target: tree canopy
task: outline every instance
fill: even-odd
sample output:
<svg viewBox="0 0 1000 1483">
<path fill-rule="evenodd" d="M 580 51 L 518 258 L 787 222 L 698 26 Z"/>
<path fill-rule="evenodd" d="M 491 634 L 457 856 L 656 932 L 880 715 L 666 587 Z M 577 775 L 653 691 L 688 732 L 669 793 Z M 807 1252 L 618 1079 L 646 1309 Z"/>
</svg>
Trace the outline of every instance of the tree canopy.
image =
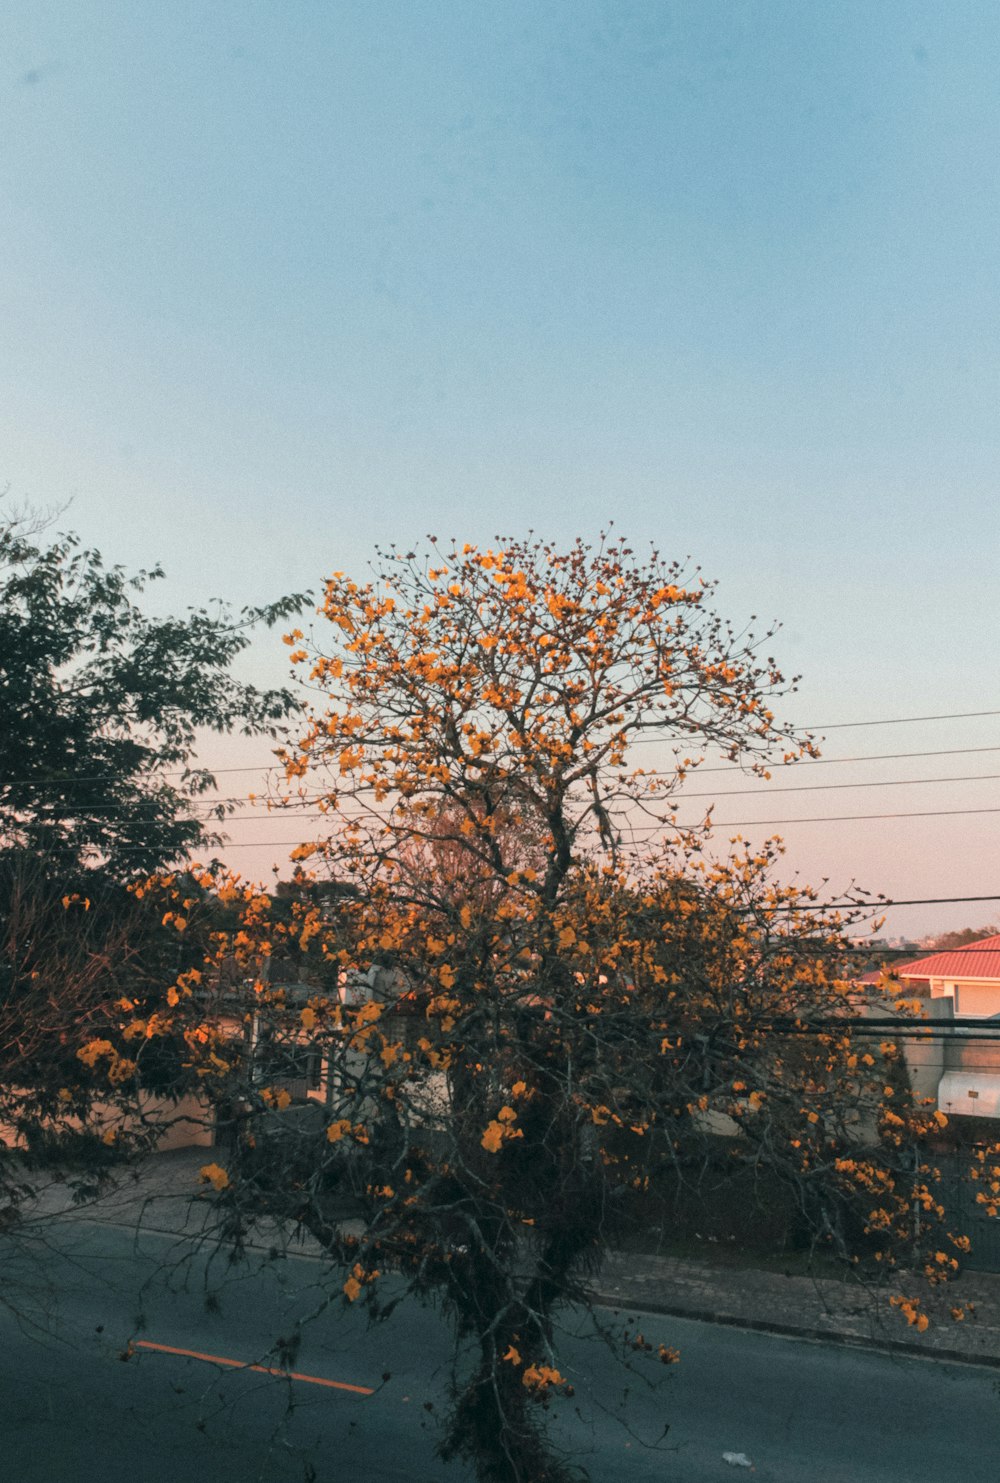
<svg viewBox="0 0 1000 1483">
<path fill-rule="evenodd" d="M 159 568 L 130 575 L 67 534 L 45 542 L 26 522 L 10 519 L 0 526 L 0 699 L 4 719 L 0 734 L 0 855 L 23 852 L 48 864 L 53 874 L 69 879 L 81 868 L 99 868 L 105 876 L 121 881 L 157 869 L 207 841 L 205 814 L 194 806 L 215 780 L 192 762 L 197 728 L 271 735 L 294 706 L 290 690 L 263 690 L 237 679 L 229 669 L 256 625 L 284 619 L 303 605 L 300 595 L 232 614 L 223 604 L 192 610 L 182 617 L 150 618 L 138 604 L 146 587 L 164 575 Z"/>
<path fill-rule="evenodd" d="M 1000 929 L 996 923 L 974 928 L 957 929 L 925 938 L 920 946 L 930 950 L 943 951 L 964 947 L 988 937 L 999 935 Z"/>
</svg>

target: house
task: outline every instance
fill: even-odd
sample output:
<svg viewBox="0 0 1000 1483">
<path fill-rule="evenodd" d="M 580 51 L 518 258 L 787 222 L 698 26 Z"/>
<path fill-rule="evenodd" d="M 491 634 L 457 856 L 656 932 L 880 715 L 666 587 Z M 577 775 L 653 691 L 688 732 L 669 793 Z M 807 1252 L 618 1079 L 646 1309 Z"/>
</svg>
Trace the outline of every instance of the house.
<svg viewBox="0 0 1000 1483">
<path fill-rule="evenodd" d="M 935 1097 L 938 1107 L 948 1115 L 1000 1119 L 1000 934 L 893 966 L 894 973 L 908 989 L 929 991 L 928 1019 L 949 1026 L 944 1033 L 907 1044 L 907 1057 L 915 1092 Z M 982 1022 L 996 1021 L 996 1031 Z"/>
</svg>

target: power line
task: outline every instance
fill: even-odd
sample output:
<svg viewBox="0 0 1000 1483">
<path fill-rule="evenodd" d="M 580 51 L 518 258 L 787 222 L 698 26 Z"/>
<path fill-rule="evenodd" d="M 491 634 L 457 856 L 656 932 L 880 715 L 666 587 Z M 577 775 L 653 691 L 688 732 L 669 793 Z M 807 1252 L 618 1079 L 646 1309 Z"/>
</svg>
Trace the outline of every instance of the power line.
<svg viewBox="0 0 1000 1483">
<path fill-rule="evenodd" d="M 890 908 L 934 904 L 961 904 L 1000 901 L 1000 893 L 993 895 L 973 895 L 943 898 L 913 898 L 901 899 L 872 896 L 867 899 L 846 898 L 840 901 L 826 902 L 816 902 L 809 900 L 771 906 L 770 911 L 793 911 L 838 910 L 859 908 L 879 913 Z M 856 945 L 876 950 L 858 938 Z M 925 955 L 940 950 L 930 949 Z"/>
<path fill-rule="evenodd" d="M 949 1028 L 991 1029 L 1000 1032 L 1000 1019 L 988 1016 L 963 1016 L 959 1019 L 932 1020 L 905 1015 L 876 1014 L 859 1016 L 836 1012 L 806 1016 L 808 1012 L 804 1007 L 800 1016 L 793 1013 L 762 1015 L 753 1025 L 787 1029 L 800 1027 L 810 1029 L 839 1029 L 863 1024 L 872 1029 L 882 1030 L 912 1026 L 930 1033 Z"/>
<path fill-rule="evenodd" d="M 925 1020 L 872 1017 L 852 1017 L 846 1016 L 795 1022 L 779 1019 L 763 1019 L 754 1023 L 753 1031 L 792 1035 L 828 1035 L 845 1034 L 850 1037 L 867 1036 L 888 1040 L 903 1039 L 939 1039 L 962 1043 L 970 1039 L 992 1041 L 1000 1039 L 1000 1023 L 994 1018 L 964 1017 L 960 1020 Z"/>
<path fill-rule="evenodd" d="M 1000 780 L 1000 774 L 949 777 L 872 781 L 852 783 L 816 784 L 758 789 L 753 788 L 721 791 L 685 792 L 681 800 L 701 797 L 724 798 L 734 796 L 760 796 L 773 793 L 800 792 L 863 788 L 875 788 L 973 781 Z M 276 818 L 284 814 L 291 814 L 304 819 L 330 818 L 330 811 L 318 811 L 295 814 L 296 804 L 283 804 L 265 812 L 232 814 L 219 821 L 210 813 L 200 817 L 199 822 L 240 823 Z M 320 793 L 302 802 L 307 803 L 326 796 Z"/>
<path fill-rule="evenodd" d="M 160 771 L 133 776 L 129 781 L 140 782 L 144 781 L 157 782 L 167 778 L 184 778 L 208 772 L 212 777 L 245 773 L 264 773 L 280 765 L 275 763 L 224 768 L 198 767 Z M 102 783 L 114 780 L 114 772 L 104 774 L 79 776 L 69 775 L 62 778 L 49 778 L 45 779 L 25 778 L 0 780 L 0 788 L 8 787 L 29 786 L 39 787 L 43 784 L 48 787 L 55 788 L 76 784 Z"/>
<path fill-rule="evenodd" d="M 1000 710 L 985 710 L 975 712 L 949 713 L 921 716 L 893 717 L 851 722 L 804 725 L 795 729 L 813 733 L 833 730 L 1000 716 Z M 155 778 L 181 777 L 204 771 L 216 776 L 256 773 L 264 773 L 280 765 L 276 763 L 224 768 L 199 767 L 170 770 L 154 773 Z M 96 783 L 108 781 L 107 774 L 78 777 L 70 775 L 62 779 L 45 780 L 47 786 L 55 788 L 72 784 Z M 632 737 L 628 745 L 660 745 L 669 740 L 683 740 L 683 738 L 655 737 Z M 951 755 L 961 751 L 1000 750 L 1000 748 L 973 748 L 939 752 L 887 754 L 893 756 Z M 0 787 L 41 785 L 39 780 L 21 778 L 0 783 Z M 811 759 L 817 761 L 884 760 L 880 758 L 859 758 L 855 759 Z M 805 762 L 796 765 L 809 765 Z"/>
<path fill-rule="evenodd" d="M 796 732 L 807 733 L 813 735 L 841 729 L 849 729 L 930 722 L 999 716 L 1000 710 L 986 710 L 984 711 L 917 716 L 904 716 L 838 723 L 799 725 L 794 728 Z M 681 736 L 676 738 L 660 737 L 638 737 L 631 740 L 629 745 L 662 745 L 665 741 L 672 740 L 682 743 L 684 738 Z M 696 732 L 698 728 L 696 723 L 692 725 L 692 733 Z"/>
<path fill-rule="evenodd" d="M 718 829 L 785 824 L 819 823 L 941 816 L 974 815 L 1000 813 L 1000 807 L 979 809 L 946 810 L 841 816 L 822 816 L 799 818 L 712 822 L 712 827 Z M 285 848 L 316 841 L 290 840 L 278 840 L 228 841 L 224 848 L 251 848 L 264 847 Z M 700 830 L 701 824 L 674 824 L 667 821 L 646 830 L 630 830 L 629 834 L 649 836 L 659 829 L 670 827 L 682 832 Z M 144 845 L 119 846 L 118 849 L 145 849 Z"/>
<path fill-rule="evenodd" d="M 837 788 L 883 787 L 999 779 L 1000 774 L 987 774 L 915 779 L 888 779 L 835 784 L 818 784 L 769 786 L 770 779 L 762 779 L 759 787 L 721 791 L 687 792 L 686 797 L 715 797 L 761 795 L 766 793 L 829 790 Z M 820 765 L 846 765 L 873 761 L 914 759 L 1000 752 L 999 746 L 881 754 L 861 755 L 853 757 L 812 759 L 794 764 L 795 768 Z M 251 800 L 248 794 L 219 796 L 200 794 L 180 796 L 182 801 L 211 810 L 221 806 L 240 807 Z M 304 797 L 288 802 L 279 798 L 271 809 L 255 814 L 240 812 L 239 818 L 263 818 L 329 796 L 321 788 Z M 87 816 L 129 812 L 135 805 L 126 803 L 88 805 Z M 732 765 L 691 768 L 691 777 L 720 772 L 732 773 Z M 670 776 L 665 769 L 645 769 L 645 777 Z M 51 782 L 47 787 L 55 790 L 63 785 Z M 220 771 L 241 772 L 249 769 L 229 769 Z"/>
<path fill-rule="evenodd" d="M 970 1039 L 990 1041 L 1000 1040 L 1000 1025 L 996 1020 L 964 1019 L 960 1022 L 948 1021 L 924 1021 L 874 1020 L 846 1017 L 827 1022 L 815 1021 L 799 1024 L 762 1021 L 753 1023 L 753 1031 L 784 1035 L 846 1035 L 852 1038 L 869 1036 L 886 1040 L 905 1039 L 927 1040 L 935 1038 L 960 1042 Z"/>
<path fill-rule="evenodd" d="M 877 720 L 836 723 L 802 726 L 802 730 L 814 732 L 886 725 L 907 724 L 995 716 L 1000 715 L 1000 709 L 973 712 L 886 718 Z"/>
<path fill-rule="evenodd" d="M 1000 901 L 1000 894 L 994 895 L 974 895 L 944 898 L 899 899 L 878 900 L 868 903 L 858 903 L 863 905 L 869 904 L 877 908 L 935 904 L 955 904 Z"/>
<path fill-rule="evenodd" d="M 936 810 L 837 816 L 821 816 L 733 821 L 711 821 L 712 829 L 726 829 L 748 827 L 769 827 L 775 825 L 856 821 L 994 814 L 1000 812 L 1000 806 L 985 808 Z M 689 823 L 685 824 L 665 821 L 646 830 L 629 830 L 632 835 L 650 835 L 662 828 L 670 827 L 682 832 L 700 829 L 703 825 Z"/>
<path fill-rule="evenodd" d="M 777 904 L 768 908 L 771 912 L 784 911 L 824 911 L 857 908 L 881 913 L 891 908 L 943 904 L 970 904 L 1000 901 L 1000 893 L 988 894 L 965 895 L 942 898 L 892 898 L 878 897 L 866 900 L 848 899 L 830 902 L 820 902 L 809 900 L 785 904 Z M 230 842 L 228 847 L 242 848 L 273 847 L 277 848 L 302 844 L 301 840 L 291 841 L 260 841 Z M 52 853 L 67 853 L 77 854 L 76 850 L 65 847 Z M 142 845 L 119 846 L 119 849 L 145 849 Z M 874 951 L 871 945 L 858 942 L 859 947 L 869 946 Z"/>
<path fill-rule="evenodd" d="M 876 788 L 973 781 L 999 780 L 1000 774 L 988 774 L 930 778 L 879 780 L 843 783 L 795 785 L 772 787 L 765 783 L 759 788 L 698 792 L 684 792 L 684 798 L 703 797 L 715 797 L 720 798 L 750 795 L 762 796 L 762 794 L 811 791 L 827 791 L 837 789 Z"/>
<path fill-rule="evenodd" d="M 710 820 L 710 827 L 715 830 L 797 824 L 806 824 L 936 817 L 975 816 L 1000 813 L 1000 807 L 910 811 L 832 816 L 813 816 L 727 821 Z M 632 837 L 649 837 L 664 829 L 674 829 L 680 832 L 690 832 L 702 829 L 703 823 L 664 820 L 644 828 L 621 826 Z M 267 815 L 248 815 L 216 820 L 210 816 L 189 820 L 196 823 L 222 826 L 242 822 L 263 822 Z M 305 841 L 300 840 L 281 840 L 229 841 L 230 846 L 242 848 L 295 846 Z M 339 810 L 291 815 L 303 819 L 322 819 L 351 821 L 351 817 Z M 378 816 L 367 811 L 352 818 L 376 820 Z M 958 781 L 975 779 L 940 779 L 939 781 Z M 142 845 L 118 847 L 142 849 Z M 727 795 L 705 794 L 689 796 L 723 796 Z M 292 813 L 287 808 L 274 813 Z M 879 786 L 875 784 L 860 784 L 856 786 Z M 774 791 L 797 791 L 780 789 Z M 163 821 L 168 825 L 173 821 Z"/>
<path fill-rule="evenodd" d="M 822 791 L 863 788 L 882 788 L 973 781 L 1000 780 L 1000 774 L 988 774 L 951 777 L 870 781 L 853 783 L 815 784 L 758 789 L 753 788 L 721 791 L 685 792 L 682 796 L 682 801 L 700 797 L 723 798 L 734 796 L 756 796 L 761 797 L 765 794 L 795 792 Z M 224 822 L 253 822 L 267 818 L 277 818 L 282 813 L 292 813 L 295 807 L 282 805 L 264 813 L 230 815 Z M 314 819 L 331 817 L 329 812 L 319 811 L 297 814 L 299 818 Z M 203 822 L 209 822 L 213 815 L 207 815 Z M 862 816 L 863 817 L 891 817 L 885 816 Z M 316 798 L 325 796 L 317 793 Z"/>
<path fill-rule="evenodd" d="M 991 753 L 1000 752 L 1000 745 L 987 747 L 957 748 L 927 751 L 901 752 L 886 754 L 873 754 L 850 757 L 824 757 L 801 760 L 789 765 L 794 767 L 796 771 L 801 768 L 822 765 L 843 765 L 863 762 Z M 731 773 L 735 764 L 706 766 L 698 766 L 690 770 L 693 777 L 707 773 L 724 772 Z"/>
<path fill-rule="evenodd" d="M 276 802 L 273 807 L 256 812 L 244 811 L 242 805 L 248 801 L 245 797 L 223 797 L 210 800 L 203 797 L 196 799 L 180 799 L 181 803 L 188 802 L 190 807 L 178 808 L 176 815 L 202 822 L 236 822 L 268 818 L 280 813 L 291 814 L 299 807 L 328 797 L 326 793 L 318 792 L 304 799 Z M 40 813 L 36 816 L 40 822 L 67 822 L 80 818 L 114 821 L 110 816 L 123 814 L 128 815 L 134 812 L 135 804 L 117 803 L 113 804 L 97 804 L 76 808 L 72 804 L 56 813 Z M 216 812 L 219 807 L 240 811 L 225 813 L 221 819 Z M 172 821 L 173 815 L 170 819 L 142 821 L 150 824 Z M 208 813 L 196 814 L 196 808 L 208 809 Z M 53 808 L 50 804 L 40 803 L 39 808 Z M 308 817 L 328 816 L 321 812 Z"/>
</svg>

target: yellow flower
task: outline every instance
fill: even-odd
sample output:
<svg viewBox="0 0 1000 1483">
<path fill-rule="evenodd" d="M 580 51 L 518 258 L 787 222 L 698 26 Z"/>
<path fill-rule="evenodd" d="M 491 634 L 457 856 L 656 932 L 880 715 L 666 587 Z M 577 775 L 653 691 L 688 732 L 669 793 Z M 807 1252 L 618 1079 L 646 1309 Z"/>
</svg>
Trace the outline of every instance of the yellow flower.
<svg viewBox="0 0 1000 1483">
<path fill-rule="evenodd" d="M 202 1167 L 198 1173 L 201 1181 L 211 1184 L 218 1193 L 228 1187 L 230 1181 L 227 1171 L 218 1164 L 213 1162 Z"/>
<path fill-rule="evenodd" d="M 94 1067 L 98 1058 L 103 1055 L 114 1055 L 114 1049 L 110 1041 L 103 1039 L 94 1039 L 76 1053 L 79 1060 L 90 1067 Z"/>
<path fill-rule="evenodd" d="M 481 1145 L 487 1152 L 494 1153 L 498 1152 L 504 1140 L 504 1126 L 495 1120 L 491 1120 L 481 1139 Z"/>
<path fill-rule="evenodd" d="M 544 1389 L 551 1385 L 560 1385 L 565 1383 L 564 1378 L 558 1370 L 553 1367 L 543 1365 L 539 1366 L 532 1365 L 525 1370 L 522 1376 L 522 1384 L 529 1388 Z"/>
</svg>

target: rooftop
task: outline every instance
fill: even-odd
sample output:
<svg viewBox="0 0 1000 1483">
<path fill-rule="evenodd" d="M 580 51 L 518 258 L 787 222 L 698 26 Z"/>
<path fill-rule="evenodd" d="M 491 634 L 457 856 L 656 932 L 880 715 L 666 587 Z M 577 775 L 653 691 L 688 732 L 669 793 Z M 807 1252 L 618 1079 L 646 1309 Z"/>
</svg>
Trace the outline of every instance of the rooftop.
<svg viewBox="0 0 1000 1483">
<path fill-rule="evenodd" d="M 963 946 L 936 953 L 894 966 L 894 970 L 901 978 L 945 978 L 1000 979 L 1000 935 L 994 935 Z"/>
</svg>

